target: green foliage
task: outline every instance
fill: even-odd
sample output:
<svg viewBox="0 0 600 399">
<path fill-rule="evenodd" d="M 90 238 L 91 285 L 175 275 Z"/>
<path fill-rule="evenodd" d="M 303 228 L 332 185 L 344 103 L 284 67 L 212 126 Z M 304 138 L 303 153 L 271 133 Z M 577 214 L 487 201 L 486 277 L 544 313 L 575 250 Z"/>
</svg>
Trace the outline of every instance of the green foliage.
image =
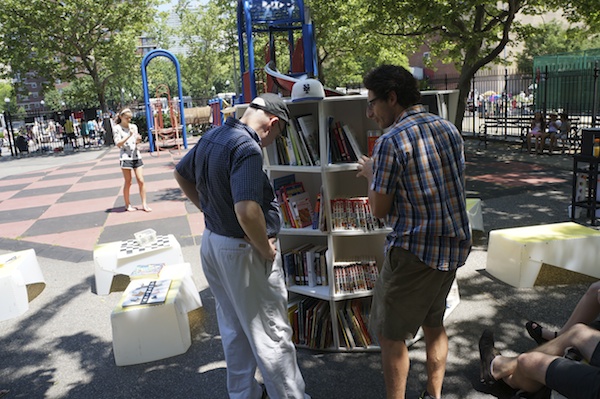
<svg viewBox="0 0 600 399">
<path fill-rule="evenodd" d="M 139 57 L 136 53 L 137 39 L 147 26 L 152 22 L 155 0 L 122 1 L 118 0 L 65 0 L 59 1 L 37 0 L 4 0 L 0 5 L 0 52 L 11 67 L 12 73 L 24 75 L 32 70 L 44 79 L 49 87 L 55 80 L 74 81 L 83 76 L 90 77 L 99 104 L 106 110 L 105 94 L 108 86 L 114 81 L 121 83 L 128 81 L 139 62 Z"/>
<path fill-rule="evenodd" d="M 177 33 L 180 38 L 179 44 L 188 49 L 187 56 L 178 55 L 181 64 L 184 95 L 190 95 L 195 98 L 202 97 L 210 97 L 215 94 L 211 90 L 214 85 L 216 93 L 227 89 L 224 83 L 230 81 L 229 91 L 235 86 L 238 62 L 236 16 L 235 8 L 215 0 L 209 0 L 203 8 L 190 8 L 186 1 L 180 1 L 176 9 L 181 21 L 181 26 Z M 235 56 L 236 68 L 233 67 L 233 60 Z"/>
<path fill-rule="evenodd" d="M 563 53 L 594 48 L 600 48 L 600 37 L 597 35 L 590 34 L 589 30 L 578 27 L 563 28 L 560 21 L 554 20 L 538 26 L 524 26 L 519 29 L 519 38 L 524 42 L 524 50 L 516 56 L 518 68 L 523 71 L 533 72 L 533 58 L 536 56 Z"/>
<path fill-rule="evenodd" d="M 2 112 L 8 109 L 11 113 L 15 111 L 16 103 L 16 98 L 13 89 L 12 85 L 8 82 L 0 81 L 0 105 Z M 9 104 L 5 103 L 5 98 L 9 98 L 10 100 Z"/>
<path fill-rule="evenodd" d="M 408 66 L 408 62 L 405 56 L 406 48 L 403 42 L 394 37 L 388 36 L 374 35 L 368 23 L 371 18 L 368 14 L 365 0 L 334 0 L 326 1 L 310 0 L 306 2 L 310 7 L 311 16 L 315 31 L 318 52 L 319 78 L 325 84 L 331 87 L 340 86 L 349 83 L 360 83 L 365 72 L 382 63 L 391 63 Z"/>
<path fill-rule="evenodd" d="M 524 0 L 500 2 L 489 0 L 431 0 L 424 2 L 417 2 L 406 0 L 362 0 L 365 10 L 365 24 L 372 35 L 384 38 L 392 36 L 414 51 L 424 44 L 429 46 L 432 59 L 450 61 L 454 63 L 460 73 L 459 83 L 460 97 L 456 124 L 461 126 L 471 80 L 475 73 L 491 62 L 503 62 L 498 57 L 512 40 L 511 33 L 517 33 L 522 26 L 514 21 L 518 14 L 539 15 L 565 7 L 572 23 L 581 19 L 594 20 L 584 15 L 589 13 L 588 7 L 593 0 L 576 0 L 566 3 L 556 0 Z"/>
</svg>

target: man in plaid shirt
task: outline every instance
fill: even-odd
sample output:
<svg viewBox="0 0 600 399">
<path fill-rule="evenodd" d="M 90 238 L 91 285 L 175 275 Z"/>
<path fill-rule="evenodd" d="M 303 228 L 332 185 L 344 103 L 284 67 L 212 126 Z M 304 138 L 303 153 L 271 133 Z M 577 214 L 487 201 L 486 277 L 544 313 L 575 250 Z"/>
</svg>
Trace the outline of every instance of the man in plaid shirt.
<svg viewBox="0 0 600 399">
<path fill-rule="evenodd" d="M 420 398 L 440 398 L 448 351 L 448 340 L 443 323 L 446 299 L 455 278 L 456 269 L 464 264 L 471 248 L 471 236 L 466 209 L 463 140 L 457 128 L 450 122 L 430 113 L 420 103 L 420 93 L 416 81 L 409 71 L 401 67 L 384 64 L 364 76 L 364 85 L 368 90 L 367 115 L 386 131 L 376 142 L 372 158 L 363 157 L 359 162 L 357 176 L 365 177 L 369 184 L 369 200 L 374 217 L 384 218 L 393 230 L 387 237 L 385 247 L 386 257 L 374 291 L 370 323 L 371 331 L 377 335 L 380 343 L 387 398 L 404 398 L 409 367 L 408 350 L 404 341 L 414 337 L 420 326 L 424 330 L 426 347 L 428 382 Z"/>
</svg>

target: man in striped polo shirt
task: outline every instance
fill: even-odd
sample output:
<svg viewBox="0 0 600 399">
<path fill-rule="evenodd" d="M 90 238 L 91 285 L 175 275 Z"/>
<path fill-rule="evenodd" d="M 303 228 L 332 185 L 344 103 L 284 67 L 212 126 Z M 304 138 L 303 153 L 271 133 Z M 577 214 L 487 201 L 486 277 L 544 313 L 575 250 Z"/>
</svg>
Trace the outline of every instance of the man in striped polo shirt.
<svg viewBox="0 0 600 399">
<path fill-rule="evenodd" d="M 413 338 L 421 325 L 425 336 L 428 380 L 421 399 L 440 398 L 448 351 L 448 340 L 443 323 L 446 299 L 455 278 L 456 269 L 464 264 L 471 248 L 471 237 L 466 209 L 463 140 L 457 128 L 450 122 L 430 113 L 420 103 L 420 93 L 415 78 L 404 67 L 383 65 L 367 73 L 364 78 L 364 85 L 368 90 L 367 116 L 375 121 L 385 132 L 376 142 L 372 158 L 363 157 L 359 162 L 358 175 L 368 179 L 370 204 L 374 217 L 383 218 L 393 230 L 387 237 L 385 247 L 386 256 L 379 279 L 374 290 L 370 322 L 371 331 L 377 335 L 380 343 L 387 398 L 404 398 L 409 367 L 409 357 L 405 340 Z"/>
</svg>

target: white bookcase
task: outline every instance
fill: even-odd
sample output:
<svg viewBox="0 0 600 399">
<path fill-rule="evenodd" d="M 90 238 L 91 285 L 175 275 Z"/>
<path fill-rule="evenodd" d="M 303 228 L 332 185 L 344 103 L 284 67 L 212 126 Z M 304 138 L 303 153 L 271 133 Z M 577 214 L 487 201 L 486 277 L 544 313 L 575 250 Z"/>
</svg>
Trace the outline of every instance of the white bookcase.
<svg viewBox="0 0 600 399">
<path fill-rule="evenodd" d="M 315 348 L 320 350 L 349 351 L 380 350 L 376 345 L 361 346 L 357 341 L 355 346 L 347 344 L 342 332 L 343 326 L 338 316 L 339 309 L 345 307 L 348 300 L 363 299 L 363 305 L 368 308 L 370 304 L 371 291 L 361 291 L 353 293 L 340 294 L 335 292 L 334 263 L 367 257 L 374 258 L 380 270 L 385 256 L 383 251 L 385 238 L 391 229 L 381 228 L 370 231 L 357 230 L 333 230 L 330 200 L 340 198 L 367 197 L 368 187 L 366 179 L 356 177 L 357 163 L 330 164 L 329 120 L 332 118 L 348 126 L 355 137 L 363 153 L 367 153 L 367 132 L 371 130 L 380 130 L 378 126 L 366 116 L 367 96 L 328 97 L 320 101 L 293 102 L 286 100 L 292 117 L 310 114 L 318 121 L 320 166 L 294 166 L 277 164 L 277 151 L 274 144 L 264 149 L 264 167 L 272 181 L 283 176 L 294 174 L 296 182 L 301 180 L 314 205 L 318 192 L 322 192 L 322 211 L 326 216 L 327 232 L 311 228 L 283 228 L 278 236 L 281 253 L 308 243 L 319 246 L 327 246 L 326 258 L 328 282 L 327 286 L 288 285 L 291 303 L 304 298 L 313 298 L 318 301 L 326 301 L 329 307 L 329 316 L 326 321 L 331 323 L 331 344 L 326 347 Z M 239 105 L 236 111 L 237 116 L 242 115 L 247 105 Z M 299 347 L 313 347 L 300 344 Z"/>
</svg>

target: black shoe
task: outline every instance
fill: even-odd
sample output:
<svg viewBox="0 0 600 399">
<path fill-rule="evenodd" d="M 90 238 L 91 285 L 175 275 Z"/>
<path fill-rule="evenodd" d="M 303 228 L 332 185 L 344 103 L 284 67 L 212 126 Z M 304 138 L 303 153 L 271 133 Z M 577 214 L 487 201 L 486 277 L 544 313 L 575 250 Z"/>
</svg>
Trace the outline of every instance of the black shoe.
<svg viewBox="0 0 600 399">
<path fill-rule="evenodd" d="M 480 363 L 480 381 L 485 384 L 492 385 L 498 381 L 492 376 L 491 369 L 491 364 L 494 358 L 500 354 L 494 346 L 494 338 L 492 330 L 485 329 L 479 341 Z"/>
<path fill-rule="evenodd" d="M 436 399 L 436 398 L 428 393 L 427 390 L 424 390 L 419 397 L 419 399 Z"/>
</svg>

